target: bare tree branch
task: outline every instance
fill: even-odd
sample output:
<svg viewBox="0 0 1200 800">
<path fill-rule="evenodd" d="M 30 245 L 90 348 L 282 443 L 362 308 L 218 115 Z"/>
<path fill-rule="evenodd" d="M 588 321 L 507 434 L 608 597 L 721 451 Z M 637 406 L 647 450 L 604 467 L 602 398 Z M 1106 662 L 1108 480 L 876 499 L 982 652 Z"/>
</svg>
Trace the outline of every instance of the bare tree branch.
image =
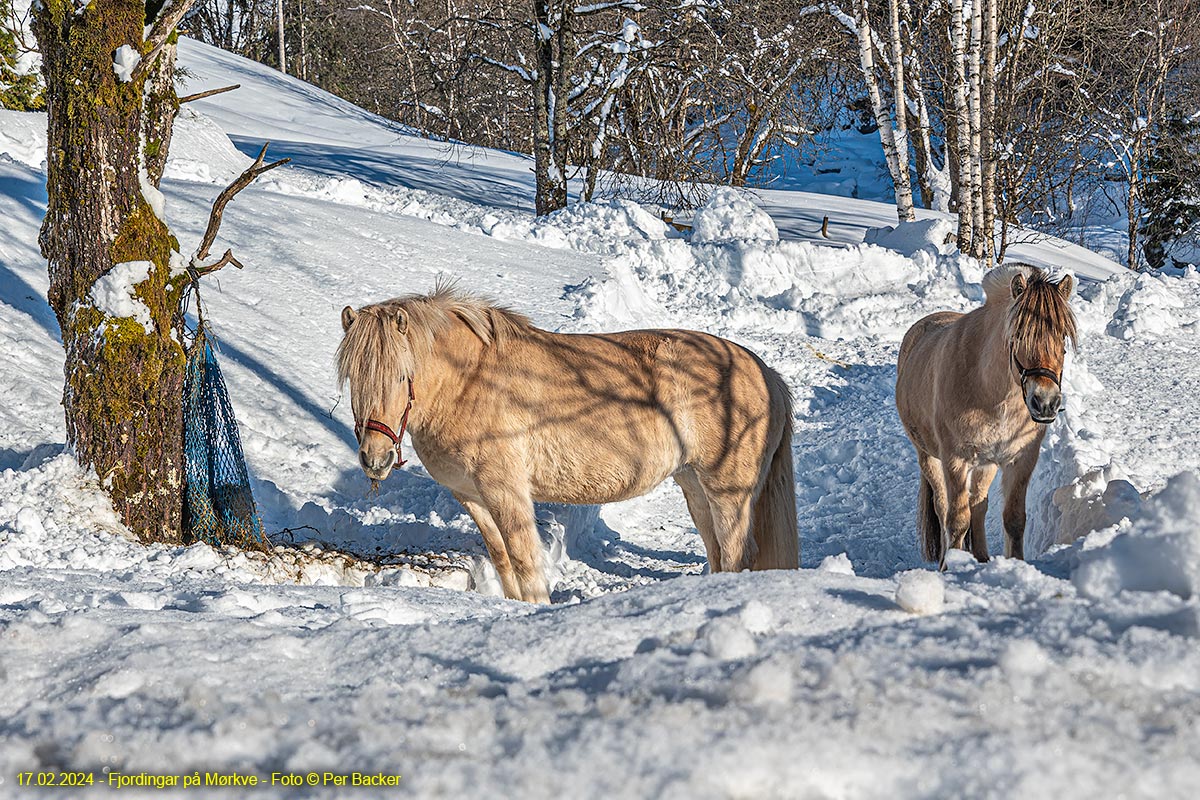
<svg viewBox="0 0 1200 800">
<path fill-rule="evenodd" d="M 208 256 L 221 224 L 223 213 L 226 205 L 235 195 L 250 184 L 260 175 L 279 166 L 290 162 L 290 158 L 285 158 L 264 165 L 265 154 L 270 143 L 266 142 L 252 165 L 248 168 L 232 182 L 219 194 L 214 202 L 206 230 L 192 260 L 192 265 L 200 275 L 211 273 L 230 263 L 241 269 L 242 264 L 234 258 L 231 251 L 227 251 L 218 262 L 208 266 L 202 263 Z"/>
<path fill-rule="evenodd" d="M 233 256 L 231 249 L 227 249 L 219 260 L 210 264 L 198 265 L 193 268 L 196 277 L 202 277 L 223 268 L 226 264 L 231 264 L 241 270 L 244 266 L 237 258 Z"/>
<path fill-rule="evenodd" d="M 208 90 L 188 95 L 178 98 L 178 104 L 182 104 L 235 90 L 240 88 L 240 83 L 232 85 Z"/>
</svg>

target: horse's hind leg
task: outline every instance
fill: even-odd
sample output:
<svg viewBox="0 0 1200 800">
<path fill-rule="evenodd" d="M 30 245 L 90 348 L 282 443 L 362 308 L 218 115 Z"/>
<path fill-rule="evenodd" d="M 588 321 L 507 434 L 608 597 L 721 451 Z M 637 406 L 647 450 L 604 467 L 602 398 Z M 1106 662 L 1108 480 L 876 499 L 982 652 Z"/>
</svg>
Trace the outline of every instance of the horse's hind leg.
<svg viewBox="0 0 1200 800">
<path fill-rule="evenodd" d="M 918 459 L 922 480 L 927 483 L 935 519 L 929 519 L 928 508 L 918 506 L 918 520 L 919 532 L 922 539 L 922 551 L 926 558 L 942 562 L 945 550 L 944 522 L 947 512 L 947 494 L 943 468 L 941 460 L 925 452 L 918 449 Z M 924 501 L 924 497 L 919 497 L 919 504 Z"/>
<path fill-rule="evenodd" d="M 493 565 L 500 580 L 505 596 L 511 599 L 522 599 L 522 592 L 518 583 L 503 539 L 488 509 L 479 501 L 466 498 L 455 492 L 455 496 L 475 522 L 481 533 Z"/>
<path fill-rule="evenodd" d="M 713 565 L 713 571 L 737 572 L 751 567 L 756 553 L 756 544 L 750 534 L 752 518 L 752 487 L 731 485 L 708 476 L 700 476 L 699 481 L 711 511 L 714 538 L 720 552 L 720 566 Z"/>
<path fill-rule="evenodd" d="M 971 507 L 970 540 L 971 551 L 978 561 L 985 562 L 989 560 L 988 546 L 986 535 L 986 517 L 988 506 L 988 492 L 997 470 L 996 465 L 984 464 L 972 470 L 970 481 L 970 503 Z"/>
<path fill-rule="evenodd" d="M 673 476 L 683 492 L 690 514 L 704 544 L 711 573 L 721 570 L 721 551 L 715 534 L 711 508 L 702 486 L 694 470 L 689 466 L 684 466 Z"/>
</svg>

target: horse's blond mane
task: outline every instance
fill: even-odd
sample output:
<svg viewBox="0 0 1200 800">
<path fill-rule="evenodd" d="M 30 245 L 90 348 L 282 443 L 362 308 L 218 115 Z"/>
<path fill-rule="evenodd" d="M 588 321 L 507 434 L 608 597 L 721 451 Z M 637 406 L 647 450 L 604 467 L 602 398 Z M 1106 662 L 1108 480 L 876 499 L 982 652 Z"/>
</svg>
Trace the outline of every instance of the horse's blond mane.
<svg viewBox="0 0 1200 800">
<path fill-rule="evenodd" d="M 1074 314 L 1060 289 L 1059 281 L 1053 281 L 1047 271 L 1024 264 L 1015 264 L 993 269 L 984 276 L 983 285 L 987 303 L 1000 303 L 1011 304 L 1007 318 L 1007 332 L 1011 349 L 1040 356 L 1047 354 L 1046 348 L 1054 346 L 1068 338 L 1075 347 L 1077 340 L 1077 328 Z M 1011 289 L 1012 279 L 1021 274 L 1025 279 L 1025 289 L 1017 300 L 1013 302 Z"/>
<path fill-rule="evenodd" d="M 500 346 L 509 339 L 525 335 L 532 330 L 532 324 L 526 316 L 481 297 L 460 291 L 451 283 L 438 281 L 432 294 L 416 294 L 390 299 L 361 308 L 337 350 L 337 371 L 339 387 L 350 381 L 356 407 L 366 409 L 380 407 L 390 392 L 417 371 L 419 363 L 432 353 L 437 337 L 457 320 L 466 325 L 487 347 Z M 407 330 L 402 334 L 398 322 L 402 311 Z"/>
</svg>

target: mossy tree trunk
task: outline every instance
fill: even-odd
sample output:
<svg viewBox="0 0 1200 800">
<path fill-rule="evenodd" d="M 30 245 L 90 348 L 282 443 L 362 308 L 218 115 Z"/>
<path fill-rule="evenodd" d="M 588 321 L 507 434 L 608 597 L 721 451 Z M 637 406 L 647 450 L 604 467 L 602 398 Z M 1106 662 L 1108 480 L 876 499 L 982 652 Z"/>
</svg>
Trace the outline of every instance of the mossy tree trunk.
<svg viewBox="0 0 1200 800">
<path fill-rule="evenodd" d="M 114 54 L 126 44 L 145 56 L 151 49 L 143 40 L 147 12 L 144 0 L 94 0 L 80 12 L 71 0 L 43 0 L 33 26 L 42 54 L 48 113 L 48 209 L 41 233 L 42 253 L 49 263 L 50 302 L 60 324 L 66 354 L 64 403 L 68 441 L 82 465 L 93 467 L 126 525 L 143 541 L 181 541 L 183 481 L 181 397 L 186 355 L 174 333 L 180 322 L 181 275 L 172 275 L 172 263 L 179 265 L 178 245 L 151 205 L 166 157 L 170 126 L 177 104 L 172 83 L 173 44 L 163 48 L 148 69 L 135 70 L 131 80 L 120 81 L 114 69 Z M 124 262 L 150 262 L 140 266 L 146 277 L 132 287 L 133 296 L 147 311 L 149 320 L 114 316 L 92 297 L 95 282 Z"/>
</svg>

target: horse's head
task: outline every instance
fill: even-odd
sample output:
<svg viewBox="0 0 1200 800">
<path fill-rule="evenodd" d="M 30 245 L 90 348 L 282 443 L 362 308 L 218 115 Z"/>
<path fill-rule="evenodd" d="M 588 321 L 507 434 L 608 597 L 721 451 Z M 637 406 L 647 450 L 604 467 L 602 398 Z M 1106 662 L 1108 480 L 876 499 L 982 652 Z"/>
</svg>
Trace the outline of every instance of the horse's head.
<svg viewBox="0 0 1200 800">
<path fill-rule="evenodd" d="M 1057 282 L 1052 282 L 1045 271 L 1034 268 L 1027 274 L 1019 274 L 1012 278 L 1010 286 L 1013 303 L 1009 311 L 1007 331 L 1010 366 L 1019 385 L 1027 408 L 1034 423 L 1045 424 L 1052 422 L 1061 409 L 1063 400 L 1061 383 L 1067 340 L 1074 346 L 1076 341 L 1076 322 L 1068 302 L 1075 282 L 1069 274 Z"/>
<path fill-rule="evenodd" d="M 397 303 L 389 302 L 365 307 L 357 311 L 349 306 L 343 309 L 341 317 L 344 334 L 337 356 L 339 383 L 349 382 L 356 437 L 359 444 L 359 460 L 366 475 L 375 482 L 385 479 L 393 469 L 401 464 L 400 443 L 411 407 L 413 362 L 407 338 L 408 318 L 406 310 Z"/>
</svg>

